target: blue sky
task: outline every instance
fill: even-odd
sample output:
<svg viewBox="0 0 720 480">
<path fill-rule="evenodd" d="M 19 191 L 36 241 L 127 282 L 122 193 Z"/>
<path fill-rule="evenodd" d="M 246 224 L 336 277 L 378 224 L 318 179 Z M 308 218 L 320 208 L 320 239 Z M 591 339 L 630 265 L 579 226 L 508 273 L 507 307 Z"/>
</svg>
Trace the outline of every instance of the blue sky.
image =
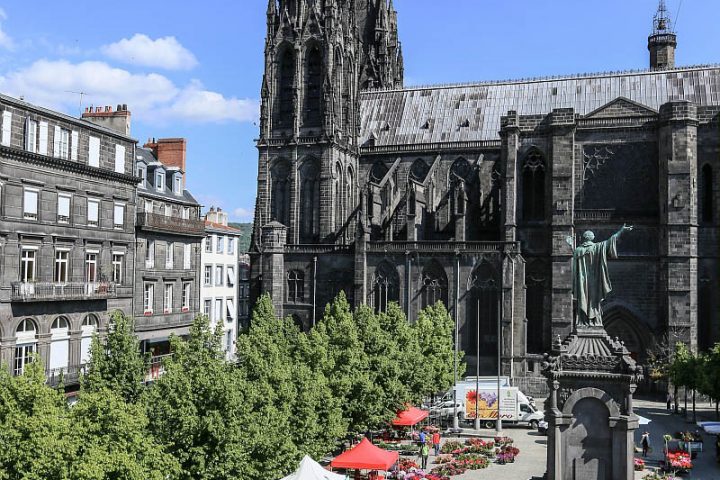
<svg viewBox="0 0 720 480">
<path fill-rule="evenodd" d="M 256 150 L 258 99 L 262 75 L 266 0 L 214 0 L 194 1 L 148 0 L 48 2 L 7 0 L 0 4 L 0 91 L 72 114 L 78 114 L 80 96 L 72 92 L 86 91 L 83 106 L 126 103 L 133 114 L 132 135 L 142 143 L 149 137 L 186 137 L 188 141 L 188 187 L 205 206 L 218 205 L 231 212 L 233 220 L 250 221 L 255 199 L 257 164 Z M 658 0 L 413 0 L 394 0 L 403 44 L 407 85 L 480 81 L 576 73 L 647 68 L 648 61 L 646 42 Z M 678 41 L 677 64 L 684 65 L 720 62 L 720 38 L 717 34 L 720 0 L 668 0 L 668 9 L 677 20 Z"/>
</svg>

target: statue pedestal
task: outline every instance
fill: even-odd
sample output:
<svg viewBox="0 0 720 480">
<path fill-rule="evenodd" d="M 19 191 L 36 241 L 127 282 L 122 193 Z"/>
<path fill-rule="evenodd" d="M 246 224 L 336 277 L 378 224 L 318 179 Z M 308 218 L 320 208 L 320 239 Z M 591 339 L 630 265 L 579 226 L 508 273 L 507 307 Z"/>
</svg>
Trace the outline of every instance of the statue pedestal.
<svg viewBox="0 0 720 480">
<path fill-rule="evenodd" d="M 546 355 L 543 371 L 548 380 L 550 395 L 545 404 L 545 418 L 548 423 L 547 480 L 632 480 L 634 476 L 634 432 L 638 427 L 638 420 L 633 412 L 632 397 L 638 382 L 642 378 L 641 367 L 637 366 L 622 343 L 609 337 L 603 327 L 587 327 L 578 329 L 563 341 L 558 338 L 550 355 Z"/>
</svg>

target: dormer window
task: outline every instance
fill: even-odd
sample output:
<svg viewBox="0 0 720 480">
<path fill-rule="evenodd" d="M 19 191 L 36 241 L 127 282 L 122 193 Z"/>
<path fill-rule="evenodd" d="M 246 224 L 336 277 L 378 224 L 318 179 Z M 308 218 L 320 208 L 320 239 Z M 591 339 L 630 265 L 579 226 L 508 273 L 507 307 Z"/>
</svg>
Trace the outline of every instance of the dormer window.
<svg viewBox="0 0 720 480">
<path fill-rule="evenodd" d="M 156 170 L 155 175 L 155 186 L 158 191 L 164 191 L 165 187 L 165 176 L 164 171 L 159 169 L 160 170 Z"/>
<path fill-rule="evenodd" d="M 139 163 L 136 170 L 137 177 L 141 178 L 141 181 L 139 182 L 138 187 L 142 188 L 146 188 L 147 170 L 147 168 L 145 164 Z"/>
<path fill-rule="evenodd" d="M 175 173 L 173 177 L 173 193 L 176 195 L 181 195 L 182 191 L 181 181 L 182 181 L 181 175 L 179 173 Z"/>
</svg>

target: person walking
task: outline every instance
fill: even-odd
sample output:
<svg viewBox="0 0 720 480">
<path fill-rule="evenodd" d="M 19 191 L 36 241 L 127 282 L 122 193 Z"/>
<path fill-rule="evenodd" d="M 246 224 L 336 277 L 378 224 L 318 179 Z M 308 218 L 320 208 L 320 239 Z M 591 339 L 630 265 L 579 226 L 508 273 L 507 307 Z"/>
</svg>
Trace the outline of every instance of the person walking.
<svg viewBox="0 0 720 480">
<path fill-rule="evenodd" d="M 673 399 L 672 393 L 668 392 L 666 398 L 666 407 L 669 412 L 670 412 Z"/>
<path fill-rule="evenodd" d="M 642 435 L 641 440 L 641 444 L 643 453 L 643 457 L 647 457 L 647 456 L 649 449 L 649 432 L 645 431 Z"/>
<path fill-rule="evenodd" d="M 420 446 L 421 466 L 422 470 L 426 470 L 427 468 L 428 459 L 429 453 L 429 447 L 426 443 L 422 443 L 421 448 Z"/>
<path fill-rule="evenodd" d="M 426 441 L 426 435 L 424 431 L 422 430 L 420 430 L 419 435 L 419 442 L 421 445 L 425 445 Z"/>
<path fill-rule="evenodd" d="M 440 445 L 441 437 L 439 432 L 435 432 L 432 436 L 432 442 L 434 450 L 434 454 L 435 456 L 439 455 L 440 449 Z"/>
</svg>

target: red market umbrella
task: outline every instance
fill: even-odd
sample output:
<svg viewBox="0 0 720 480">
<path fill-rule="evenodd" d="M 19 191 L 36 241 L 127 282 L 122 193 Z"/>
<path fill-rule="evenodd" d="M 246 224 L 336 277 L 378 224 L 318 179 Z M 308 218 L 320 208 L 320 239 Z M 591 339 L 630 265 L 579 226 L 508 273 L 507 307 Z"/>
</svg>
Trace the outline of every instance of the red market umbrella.
<svg viewBox="0 0 720 480">
<path fill-rule="evenodd" d="M 372 444 L 366 437 L 359 444 L 351 449 L 344 452 L 333 460 L 330 465 L 334 468 L 343 469 L 374 470 L 381 470 L 388 471 L 398 460 L 399 456 L 398 452 L 391 452 L 380 448 Z"/>
<path fill-rule="evenodd" d="M 428 417 L 428 412 L 415 407 L 411 407 L 406 410 L 402 411 L 398 413 L 396 418 L 392 420 L 392 426 L 411 426 L 415 425 L 421 421 Z"/>
</svg>

